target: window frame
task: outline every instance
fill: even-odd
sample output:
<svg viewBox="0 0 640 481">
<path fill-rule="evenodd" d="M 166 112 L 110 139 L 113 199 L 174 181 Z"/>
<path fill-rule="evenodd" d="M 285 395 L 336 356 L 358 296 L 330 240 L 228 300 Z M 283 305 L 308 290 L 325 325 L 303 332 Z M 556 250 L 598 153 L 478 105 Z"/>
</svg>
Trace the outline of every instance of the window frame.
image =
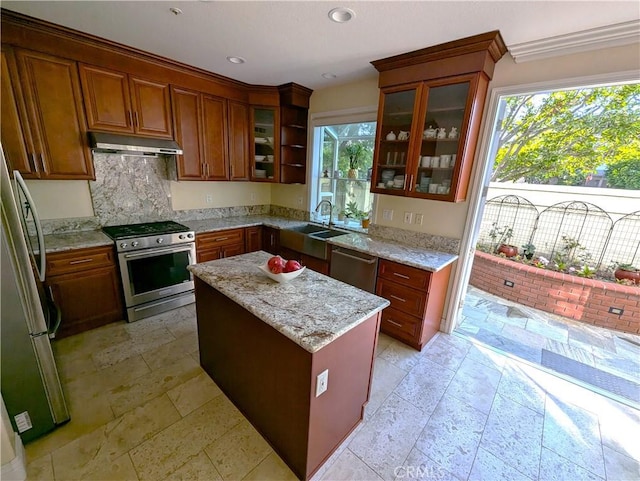
<svg viewBox="0 0 640 481">
<path fill-rule="evenodd" d="M 376 104 L 366 107 L 354 108 L 335 111 L 320 112 L 310 115 L 309 130 L 310 160 L 310 167 L 308 171 L 307 181 L 309 186 L 308 195 L 308 203 L 313 221 L 315 213 L 315 210 L 320 198 L 319 186 L 320 166 L 323 145 L 322 144 L 321 133 L 319 128 L 333 125 L 342 124 L 373 122 L 377 122 L 378 109 Z M 376 194 L 372 194 L 373 198 L 372 211 L 375 211 L 377 198 Z"/>
</svg>

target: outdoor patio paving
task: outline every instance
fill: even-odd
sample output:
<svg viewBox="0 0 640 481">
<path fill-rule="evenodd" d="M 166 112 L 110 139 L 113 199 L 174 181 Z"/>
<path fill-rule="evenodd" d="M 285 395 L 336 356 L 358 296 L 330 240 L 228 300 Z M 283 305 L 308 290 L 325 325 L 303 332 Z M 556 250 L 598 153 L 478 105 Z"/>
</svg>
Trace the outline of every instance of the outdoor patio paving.
<svg viewBox="0 0 640 481">
<path fill-rule="evenodd" d="M 593 326 L 517 304 L 469 286 L 463 310 L 462 323 L 456 328 L 456 333 L 479 341 L 491 347 L 573 378 L 602 390 L 604 394 L 609 393 L 640 408 L 640 336 Z"/>
</svg>

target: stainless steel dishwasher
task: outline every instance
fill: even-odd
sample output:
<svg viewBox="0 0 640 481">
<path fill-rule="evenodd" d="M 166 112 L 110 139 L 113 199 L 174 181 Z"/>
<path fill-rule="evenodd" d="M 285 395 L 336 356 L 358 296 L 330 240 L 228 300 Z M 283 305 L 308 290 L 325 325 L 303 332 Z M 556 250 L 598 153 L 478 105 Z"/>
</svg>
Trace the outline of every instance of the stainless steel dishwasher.
<svg viewBox="0 0 640 481">
<path fill-rule="evenodd" d="M 378 258 L 353 250 L 332 246 L 330 270 L 330 277 L 331 277 L 366 291 L 375 293 Z"/>
</svg>

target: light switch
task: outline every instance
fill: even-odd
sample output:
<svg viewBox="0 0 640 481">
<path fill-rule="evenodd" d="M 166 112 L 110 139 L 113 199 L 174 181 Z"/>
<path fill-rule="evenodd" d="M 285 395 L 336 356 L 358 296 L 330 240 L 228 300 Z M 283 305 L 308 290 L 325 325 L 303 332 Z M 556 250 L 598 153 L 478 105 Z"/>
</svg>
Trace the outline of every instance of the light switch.
<svg viewBox="0 0 640 481">
<path fill-rule="evenodd" d="M 404 215 L 404 223 L 406 223 L 411 224 L 413 219 L 413 213 L 411 212 L 405 212 Z"/>
<path fill-rule="evenodd" d="M 423 214 L 417 213 L 416 213 L 414 219 L 414 223 L 417 225 L 422 225 L 423 221 Z"/>
</svg>

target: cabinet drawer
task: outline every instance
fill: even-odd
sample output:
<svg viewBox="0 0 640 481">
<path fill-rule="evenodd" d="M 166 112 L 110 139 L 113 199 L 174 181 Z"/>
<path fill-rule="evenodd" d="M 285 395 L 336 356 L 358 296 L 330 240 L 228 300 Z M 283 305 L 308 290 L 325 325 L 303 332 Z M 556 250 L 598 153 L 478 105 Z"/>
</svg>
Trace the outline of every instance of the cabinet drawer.
<svg viewBox="0 0 640 481">
<path fill-rule="evenodd" d="M 426 293 L 411 289 L 407 289 L 406 287 L 379 277 L 377 284 L 376 294 L 390 301 L 393 308 L 397 309 L 409 314 L 422 318 L 425 310 L 426 301 L 427 297 Z"/>
<path fill-rule="evenodd" d="M 379 263 L 378 272 L 378 276 L 382 277 L 407 286 L 423 290 L 428 291 L 431 276 L 430 272 L 405 265 L 381 259 Z"/>
<path fill-rule="evenodd" d="M 114 256 L 112 246 L 105 248 L 94 248 L 73 250 L 66 252 L 49 254 L 47 257 L 46 272 L 47 277 L 70 273 L 83 271 L 99 267 L 114 266 Z"/>
<path fill-rule="evenodd" d="M 206 249 L 218 246 L 237 244 L 242 244 L 244 247 L 244 229 L 234 229 L 229 230 L 200 234 L 196 235 L 196 249 Z"/>
<path fill-rule="evenodd" d="M 393 336 L 398 336 L 404 339 L 414 341 L 419 337 L 420 326 L 422 321 L 416 318 L 391 307 L 390 306 L 382 311 L 381 328 L 382 331 Z"/>
</svg>

